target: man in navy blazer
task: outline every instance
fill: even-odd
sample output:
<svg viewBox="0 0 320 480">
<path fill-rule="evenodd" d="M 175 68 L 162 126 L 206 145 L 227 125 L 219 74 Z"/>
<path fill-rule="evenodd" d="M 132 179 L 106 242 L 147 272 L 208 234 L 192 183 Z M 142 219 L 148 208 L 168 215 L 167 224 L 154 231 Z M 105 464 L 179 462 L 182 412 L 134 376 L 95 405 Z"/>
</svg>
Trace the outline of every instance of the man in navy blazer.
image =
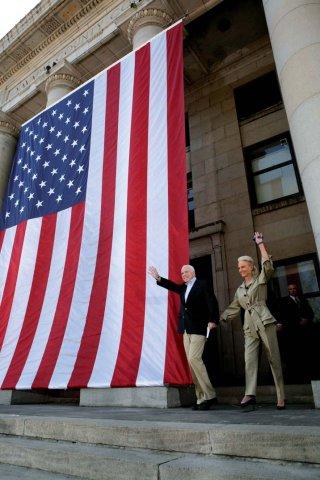
<svg viewBox="0 0 320 480">
<path fill-rule="evenodd" d="M 289 382 L 309 382 L 311 378 L 314 363 L 313 358 L 313 354 L 314 322 L 313 324 L 314 313 L 307 299 L 298 294 L 298 289 L 297 285 L 292 283 L 288 285 L 288 293 L 289 295 L 279 300 L 278 309 L 278 320 L 277 329 L 278 329 L 281 352 L 285 365 L 286 380 Z"/>
<path fill-rule="evenodd" d="M 207 329 L 211 330 L 217 327 L 219 320 L 219 315 L 218 304 L 215 295 L 208 292 L 207 285 L 202 281 L 196 278 L 194 268 L 190 265 L 184 265 L 181 270 L 181 275 L 183 283 L 179 284 L 165 278 L 161 277 L 155 267 L 149 267 L 149 274 L 155 278 L 158 285 L 179 294 L 181 302 L 179 318 L 179 324 L 178 331 L 183 334 L 183 341 L 186 354 L 195 387 L 197 402 L 193 407 L 194 410 L 208 410 L 213 405 L 217 403 L 216 393 L 214 388 L 211 383 L 205 366 L 202 357 L 206 339 Z"/>
</svg>

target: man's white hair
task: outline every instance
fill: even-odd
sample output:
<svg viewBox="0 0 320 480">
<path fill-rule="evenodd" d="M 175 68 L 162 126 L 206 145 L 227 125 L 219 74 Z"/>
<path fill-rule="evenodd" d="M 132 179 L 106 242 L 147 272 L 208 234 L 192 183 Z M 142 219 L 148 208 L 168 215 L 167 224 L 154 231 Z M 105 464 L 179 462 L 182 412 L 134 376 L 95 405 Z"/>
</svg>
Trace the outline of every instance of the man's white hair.
<svg viewBox="0 0 320 480">
<path fill-rule="evenodd" d="M 193 272 L 194 274 L 195 272 L 195 270 L 193 266 L 191 265 L 183 265 L 181 269 L 181 271 L 185 268 L 187 268 Z"/>
</svg>

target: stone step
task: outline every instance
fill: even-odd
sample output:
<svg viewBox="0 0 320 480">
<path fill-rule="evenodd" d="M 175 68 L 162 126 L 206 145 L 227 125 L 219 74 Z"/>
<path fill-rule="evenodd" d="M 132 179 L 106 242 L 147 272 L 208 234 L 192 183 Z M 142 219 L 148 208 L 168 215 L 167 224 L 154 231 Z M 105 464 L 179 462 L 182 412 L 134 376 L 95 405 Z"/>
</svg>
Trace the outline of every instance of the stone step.
<svg viewBox="0 0 320 480">
<path fill-rule="evenodd" d="M 97 388 L 81 389 L 80 396 L 80 406 L 109 406 L 136 407 L 143 408 L 147 407 L 160 408 L 171 408 L 190 405 L 194 403 L 196 399 L 193 385 L 190 387 L 149 387 L 127 388 Z M 285 388 L 286 400 L 287 404 L 314 405 L 313 394 L 311 384 L 306 385 L 287 385 Z M 232 386 L 230 387 L 217 387 L 216 389 L 219 402 L 226 405 L 234 404 L 238 404 L 244 393 L 244 386 Z M 274 404 L 276 401 L 276 393 L 274 385 L 266 385 L 257 387 L 257 401 L 261 404 Z M 26 401 L 27 397 L 27 391 L 21 398 Z M 16 399 L 19 395 L 15 392 Z M 20 402 L 15 400 L 16 404 Z"/>
<path fill-rule="evenodd" d="M 47 389 L 29 390 L 0 390 L 0 405 L 52 404 L 61 405 L 67 405 L 69 404 L 85 406 L 108 406 L 170 408 L 191 405 L 195 400 L 194 386 L 188 387 L 148 387 L 126 388 L 85 389 L 77 390 L 51 390 Z M 313 394 L 311 384 L 306 385 L 286 385 L 285 390 L 287 404 L 314 405 Z M 235 404 L 239 402 L 244 392 L 244 387 L 236 386 L 218 387 L 216 389 L 219 400 L 221 404 Z M 272 384 L 271 385 L 258 386 L 257 393 L 257 398 L 258 402 L 263 404 L 274 403 L 276 398 L 275 388 Z"/>
<path fill-rule="evenodd" d="M 80 443 L 62 442 L 57 442 L 50 440 L 40 440 L 20 437 L 0 436 L 0 463 L 4 463 L 43 470 L 50 472 L 76 476 L 90 480 L 132 480 L 137 479 L 158 480 L 158 467 L 163 463 L 179 458 L 181 454 L 160 453 L 142 450 L 132 450 Z"/>
<path fill-rule="evenodd" d="M 84 480 L 79 477 L 57 474 L 41 470 L 31 468 L 14 466 L 15 465 L 0 464 L 0 480 Z"/>
<path fill-rule="evenodd" d="M 312 388 L 311 384 L 303 384 L 299 385 L 285 385 L 286 404 L 310 405 L 314 406 L 314 402 Z M 244 387 L 240 386 L 231 386 L 229 387 L 216 387 L 217 395 L 221 403 L 228 404 L 237 404 L 244 395 Z M 276 393 L 274 385 L 263 385 L 257 387 L 257 401 L 261 404 L 274 404 L 276 400 Z"/>
<path fill-rule="evenodd" d="M 320 468 L 316 466 L 308 465 L 281 463 L 261 461 L 206 457 L 188 456 L 160 466 L 160 480 L 261 480 L 319 480 L 320 476 Z"/>
<path fill-rule="evenodd" d="M 12 415 L 8 414 L 0 414 L 0 433 L 6 435 L 25 436 L 31 438 L 39 438 L 72 442 L 84 442 L 90 444 L 97 444 L 114 447 L 133 448 L 182 453 L 226 455 L 240 457 L 244 457 L 301 462 L 320 464 L 320 426 L 288 426 L 278 425 L 228 424 L 147 421 L 117 420 L 102 418 L 86 418 Z"/>
<path fill-rule="evenodd" d="M 97 445 L 90 445 L 83 443 L 57 442 L 50 440 L 42 440 L 5 436 L 0 436 L 0 463 L 4 463 L 41 470 L 47 472 L 65 475 L 72 475 L 88 480 L 195 480 L 255 480 L 308 480 L 319 480 L 320 466 L 265 461 L 247 460 L 227 457 L 158 452 L 140 449 L 133 449 L 113 448 Z"/>
</svg>

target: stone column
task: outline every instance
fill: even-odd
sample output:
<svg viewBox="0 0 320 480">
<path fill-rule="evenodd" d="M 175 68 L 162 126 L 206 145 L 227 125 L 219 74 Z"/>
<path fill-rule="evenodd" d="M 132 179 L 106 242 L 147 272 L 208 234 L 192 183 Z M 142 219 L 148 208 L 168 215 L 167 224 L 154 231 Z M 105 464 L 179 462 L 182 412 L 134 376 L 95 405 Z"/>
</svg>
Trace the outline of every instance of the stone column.
<svg viewBox="0 0 320 480">
<path fill-rule="evenodd" d="M 11 169 L 12 161 L 16 147 L 17 139 L 19 132 L 18 126 L 10 120 L 4 114 L 0 114 L 0 205 L 1 205 L 7 186 L 9 174 Z"/>
<path fill-rule="evenodd" d="M 73 90 L 80 85 L 80 81 L 74 76 L 70 74 L 66 73 L 57 73 L 51 75 L 47 80 L 45 85 L 45 89 L 47 96 L 47 107 L 51 105 L 69 93 Z"/>
<path fill-rule="evenodd" d="M 133 49 L 139 48 L 142 45 L 150 40 L 154 36 L 172 23 L 172 19 L 168 13 L 162 10 L 155 8 L 146 8 L 148 9 L 143 9 L 136 13 L 131 19 L 129 23 L 127 32 L 129 40 L 132 43 Z"/>
<path fill-rule="evenodd" d="M 19 133 L 19 128 L 10 118 L 10 117 L 2 112 L 0 112 L 0 208 L 6 191 L 13 158 Z M 0 390 L 0 405 L 9 405 L 11 402 L 12 390 Z"/>
<path fill-rule="evenodd" d="M 317 248 L 320 258 L 320 197 L 319 193 L 320 177 L 320 40 L 320 0 L 263 0 L 264 8 L 280 84 L 296 155 Z"/>
</svg>

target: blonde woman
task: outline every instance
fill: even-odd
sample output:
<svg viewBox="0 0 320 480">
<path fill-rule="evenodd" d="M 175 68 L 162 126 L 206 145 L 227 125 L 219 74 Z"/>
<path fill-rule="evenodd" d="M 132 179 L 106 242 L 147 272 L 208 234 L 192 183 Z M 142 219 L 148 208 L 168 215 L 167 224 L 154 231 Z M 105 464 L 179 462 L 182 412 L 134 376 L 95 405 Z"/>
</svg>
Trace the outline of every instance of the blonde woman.
<svg viewBox="0 0 320 480">
<path fill-rule="evenodd" d="M 238 258 L 238 269 L 243 281 L 237 290 L 233 301 L 221 316 L 222 321 L 226 321 L 238 316 L 242 307 L 245 311 L 244 325 L 245 351 L 245 368 L 246 386 L 245 395 L 241 402 L 241 406 L 255 405 L 256 401 L 256 393 L 258 366 L 258 360 L 259 346 L 261 342 L 265 348 L 275 383 L 277 396 L 277 409 L 281 410 L 285 408 L 285 403 L 284 388 L 280 355 L 278 345 L 276 330 L 276 321 L 269 310 L 266 304 L 267 292 L 267 283 L 274 271 L 271 259 L 263 242 L 263 237 L 261 233 L 255 232 L 253 239 L 260 249 L 262 268 L 260 275 L 252 258 L 248 256 L 242 256 Z"/>
</svg>

